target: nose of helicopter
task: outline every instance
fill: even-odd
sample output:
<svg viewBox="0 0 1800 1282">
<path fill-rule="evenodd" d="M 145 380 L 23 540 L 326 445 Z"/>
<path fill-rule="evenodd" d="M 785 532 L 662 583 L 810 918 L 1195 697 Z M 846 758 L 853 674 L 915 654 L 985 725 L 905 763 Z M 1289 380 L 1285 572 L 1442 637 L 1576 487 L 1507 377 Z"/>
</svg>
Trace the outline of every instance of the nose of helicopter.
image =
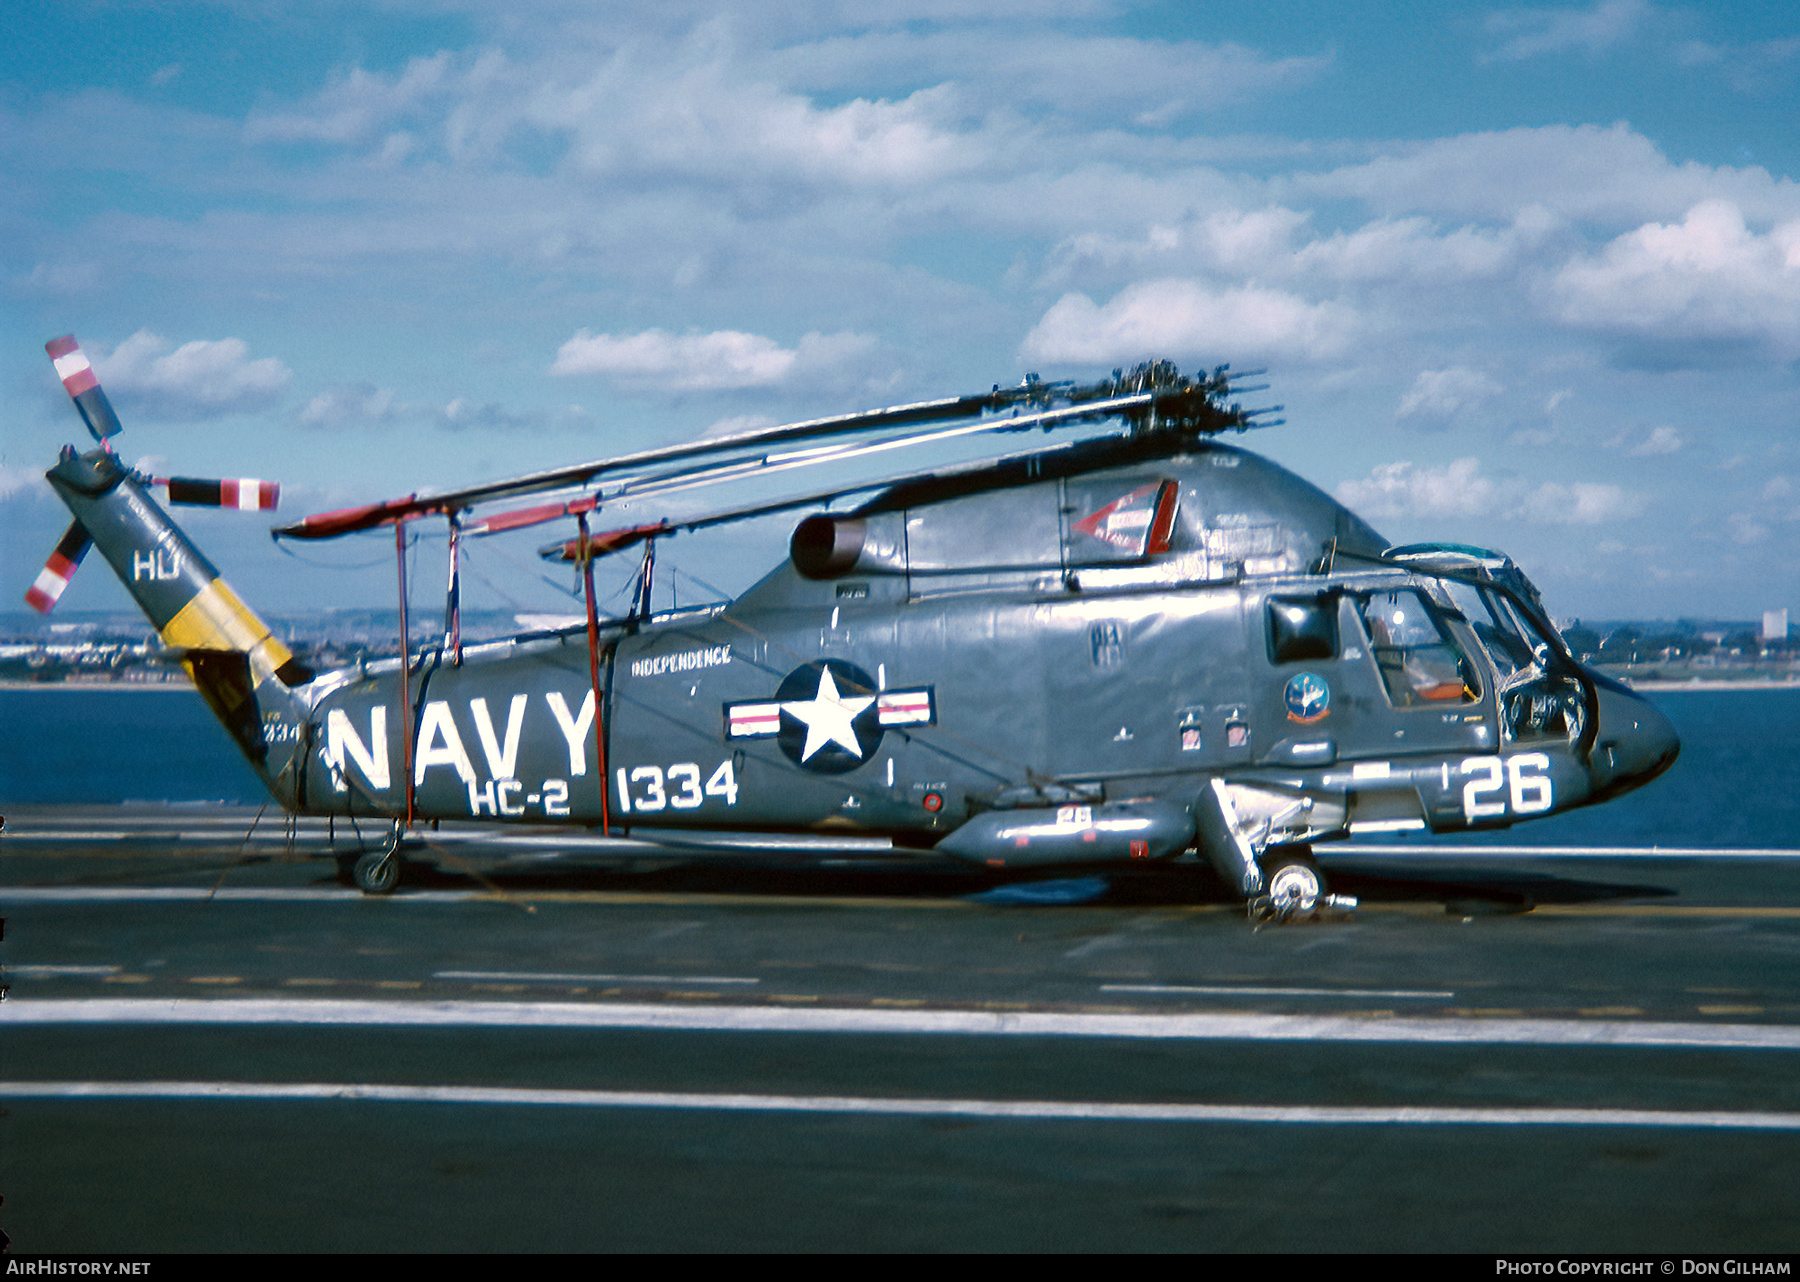
<svg viewBox="0 0 1800 1282">
<path fill-rule="evenodd" d="M 1595 800 L 1617 795 L 1647 783 L 1671 767 L 1680 750 L 1680 740 L 1673 726 L 1665 716 L 1635 692 L 1613 680 L 1594 675 L 1598 698 L 1598 723 L 1591 756 Z"/>
</svg>

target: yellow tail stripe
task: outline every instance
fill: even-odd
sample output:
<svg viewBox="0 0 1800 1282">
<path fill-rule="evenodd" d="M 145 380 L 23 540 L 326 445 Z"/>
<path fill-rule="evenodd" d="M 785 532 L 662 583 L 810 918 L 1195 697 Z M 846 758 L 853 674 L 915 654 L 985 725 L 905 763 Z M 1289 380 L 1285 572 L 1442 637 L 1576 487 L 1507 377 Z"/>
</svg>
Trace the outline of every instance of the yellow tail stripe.
<svg viewBox="0 0 1800 1282">
<path fill-rule="evenodd" d="M 252 655 L 257 685 L 292 658 L 291 652 L 272 636 L 269 627 L 249 609 L 222 580 L 215 578 L 172 618 L 160 633 L 163 643 L 174 649 L 214 650 L 245 653 Z"/>
</svg>

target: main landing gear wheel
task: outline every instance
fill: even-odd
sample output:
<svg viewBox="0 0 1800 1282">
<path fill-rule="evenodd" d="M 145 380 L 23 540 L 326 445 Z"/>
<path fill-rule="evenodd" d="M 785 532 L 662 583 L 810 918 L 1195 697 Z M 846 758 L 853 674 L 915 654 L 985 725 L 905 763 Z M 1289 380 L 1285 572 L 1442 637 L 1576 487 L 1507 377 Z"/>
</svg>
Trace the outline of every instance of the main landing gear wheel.
<svg viewBox="0 0 1800 1282">
<path fill-rule="evenodd" d="M 1324 878 L 1316 863 L 1310 856 L 1292 855 L 1273 860 L 1266 877 L 1267 893 L 1275 916 L 1283 919 L 1294 916 L 1311 915 L 1325 895 Z"/>
<path fill-rule="evenodd" d="M 1296 849 L 1271 855 L 1264 864 L 1265 892 L 1250 903 L 1251 915 L 1259 920 L 1281 923 L 1311 920 L 1327 915 L 1343 915 L 1355 910 L 1358 901 L 1353 897 L 1327 894 L 1324 875 L 1308 849 Z"/>
</svg>

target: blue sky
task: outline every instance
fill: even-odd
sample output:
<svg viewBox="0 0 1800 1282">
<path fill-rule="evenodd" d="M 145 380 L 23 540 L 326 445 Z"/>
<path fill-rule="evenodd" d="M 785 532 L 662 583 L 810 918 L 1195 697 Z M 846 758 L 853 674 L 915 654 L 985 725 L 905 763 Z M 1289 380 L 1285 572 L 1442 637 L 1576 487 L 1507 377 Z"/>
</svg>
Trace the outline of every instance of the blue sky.
<svg viewBox="0 0 1800 1282">
<path fill-rule="evenodd" d="M 1026 373 L 1086 379 L 1154 354 L 1193 366 L 1263 367 L 1289 422 L 1248 441 L 1342 498 L 1396 542 L 1444 538 L 1505 548 L 1538 580 L 1558 617 L 1747 617 L 1800 602 L 1800 21 L 1781 6 L 1685 7 L 1628 0 L 1573 5 L 980 3 L 752 4 L 195 3 L 70 2 L 0 14 L 0 573 L 22 593 L 65 521 L 40 474 L 80 428 L 42 352 L 46 338 L 76 332 L 128 425 L 120 452 L 166 471 L 279 478 L 287 515 L 494 477 L 742 425 L 978 390 Z M 282 554 L 252 518 L 206 513 L 184 521 L 247 598 L 272 610 L 384 602 L 392 592 L 378 541 Z M 666 555 L 704 582 L 736 590 L 783 552 L 785 524 L 739 538 L 674 540 Z M 470 594 L 480 603 L 556 611 L 568 600 L 532 566 L 528 549 L 492 552 Z M 63 605 L 112 608 L 124 597 L 90 566 Z"/>
</svg>

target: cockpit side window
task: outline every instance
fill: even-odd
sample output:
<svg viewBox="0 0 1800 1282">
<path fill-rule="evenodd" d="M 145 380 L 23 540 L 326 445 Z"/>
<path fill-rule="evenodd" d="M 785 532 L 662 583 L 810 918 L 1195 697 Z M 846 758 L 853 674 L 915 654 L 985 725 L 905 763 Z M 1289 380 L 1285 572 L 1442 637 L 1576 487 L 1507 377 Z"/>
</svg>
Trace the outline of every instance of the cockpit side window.
<svg viewBox="0 0 1800 1282">
<path fill-rule="evenodd" d="M 1423 596 L 1414 589 L 1360 594 L 1355 600 L 1369 638 L 1370 650 L 1381 673 L 1390 702 L 1396 707 L 1437 706 L 1447 703 L 1470 703 L 1480 699 L 1480 686 L 1475 669 Z"/>
</svg>

